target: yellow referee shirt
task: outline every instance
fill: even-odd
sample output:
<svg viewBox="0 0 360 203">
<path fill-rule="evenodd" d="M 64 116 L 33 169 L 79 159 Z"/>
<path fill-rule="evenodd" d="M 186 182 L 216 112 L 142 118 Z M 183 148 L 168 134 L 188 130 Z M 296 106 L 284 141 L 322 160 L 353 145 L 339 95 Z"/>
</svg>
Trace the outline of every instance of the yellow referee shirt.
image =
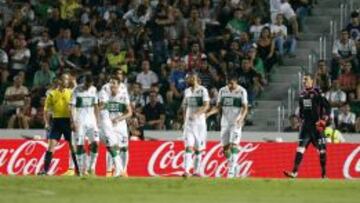
<svg viewBox="0 0 360 203">
<path fill-rule="evenodd" d="M 61 92 L 60 89 L 55 89 L 50 91 L 46 98 L 45 106 L 44 107 L 46 111 L 51 112 L 52 112 L 52 117 L 55 118 L 70 118 L 70 103 L 72 94 L 72 90 L 68 88 L 64 88 Z"/>
</svg>

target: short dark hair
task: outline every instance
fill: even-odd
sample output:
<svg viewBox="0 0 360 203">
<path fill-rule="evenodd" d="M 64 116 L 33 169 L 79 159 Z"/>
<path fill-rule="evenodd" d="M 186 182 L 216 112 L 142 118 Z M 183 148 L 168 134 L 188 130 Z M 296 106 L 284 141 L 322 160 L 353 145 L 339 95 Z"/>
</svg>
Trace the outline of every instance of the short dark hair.
<svg viewBox="0 0 360 203">
<path fill-rule="evenodd" d="M 359 17 L 359 13 L 357 11 L 353 11 L 351 14 L 351 18 L 358 18 Z"/>
<path fill-rule="evenodd" d="M 91 74 L 87 74 L 84 76 L 84 80 L 85 84 L 92 84 L 94 80 L 93 79 L 92 75 Z"/>
<path fill-rule="evenodd" d="M 231 81 L 238 81 L 238 77 L 239 78 L 236 72 L 233 72 L 229 74 L 227 78 L 228 82 Z"/>
</svg>

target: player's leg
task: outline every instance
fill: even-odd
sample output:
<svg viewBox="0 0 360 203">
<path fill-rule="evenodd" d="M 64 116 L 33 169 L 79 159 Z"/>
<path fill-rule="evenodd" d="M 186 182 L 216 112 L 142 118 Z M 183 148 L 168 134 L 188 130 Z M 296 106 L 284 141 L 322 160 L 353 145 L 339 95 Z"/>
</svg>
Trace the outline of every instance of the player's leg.
<svg viewBox="0 0 360 203">
<path fill-rule="evenodd" d="M 74 134 L 75 136 L 76 154 L 77 162 L 79 165 L 79 175 L 84 175 L 86 168 L 86 155 L 84 146 L 85 140 L 85 136 L 86 130 L 84 125 L 79 125 Z"/>
<path fill-rule="evenodd" d="M 90 174 L 95 174 L 96 162 L 98 155 L 98 145 L 99 139 L 98 130 L 93 127 L 88 126 L 87 135 L 89 139 L 90 144 L 89 147 L 90 154 L 89 159 L 87 166 L 87 172 Z"/>
<path fill-rule="evenodd" d="M 320 164 L 321 168 L 321 177 L 324 178 L 326 177 L 326 163 L 327 159 L 326 146 L 326 139 L 321 133 L 317 132 L 315 133 L 314 134 L 314 138 L 312 142 L 314 146 L 318 149 L 319 155 Z"/>
<path fill-rule="evenodd" d="M 228 126 L 221 126 L 220 136 L 221 140 L 221 143 L 223 147 L 223 151 L 224 155 L 229 163 L 230 163 L 230 154 L 231 156 L 230 147 L 230 130 Z"/>
<path fill-rule="evenodd" d="M 192 129 L 189 128 L 189 126 L 185 126 L 184 133 L 184 143 L 185 147 L 184 160 L 184 172 L 183 177 L 187 177 L 190 176 L 190 171 L 192 167 L 193 163 L 193 159 L 192 156 L 193 156 L 195 140 L 194 135 Z"/>
<path fill-rule="evenodd" d="M 195 155 L 194 164 L 194 175 L 201 177 L 202 175 L 201 171 L 202 167 L 202 158 L 204 153 L 203 153 L 206 147 L 206 142 L 207 132 L 206 125 L 205 123 L 201 125 L 198 125 L 196 129 L 195 139 L 194 151 Z"/>
<path fill-rule="evenodd" d="M 128 135 L 127 128 L 128 127 L 124 126 L 120 129 L 120 143 L 119 147 L 120 147 L 119 153 L 123 169 L 122 173 L 122 177 L 123 176 L 127 177 L 127 169 L 129 153 L 128 152 Z"/>
<path fill-rule="evenodd" d="M 121 171 L 123 170 L 120 158 L 118 151 L 118 143 L 119 141 L 118 136 L 116 136 L 112 127 L 111 126 L 107 126 L 107 128 L 104 128 L 103 131 L 103 135 L 102 140 L 104 140 L 105 144 L 106 144 L 108 153 L 110 156 L 113 163 L 114 163 L 115 169 L 113 176 L 116 177 L 120 176 L 121 175 Z"/>
<path fill-rule="evenodd" d="M 293 168 L 291 172 L 285 171 L 284 172 L 285 175 L 289 177 L 293 178 L 297 177 L 298 171 L 298 169 L 301 163 L 303 158 L 303 154 L 305 153 L 306 149 L 311 141 L 310 137 L 309 130 L 303 128 L 302 130 L 301 128 L 299 139 L 299 143 L 296 151 Z"/>
<path fill-rule="evenodd" d="M 239 145 L 240 143 L 241 136 L 242 134 L 241 127 L 235 127 L 235 126 L 231 128 L 230 133 L 230 141 L 229 139 L 230 144 L 229 149 L 230 147 L 230 157 L 229 159 L 230 161 L 228 173 L 228 178 L 232 178 L 236 176 L 236 168 L 238 164 Z"/>
</svg>

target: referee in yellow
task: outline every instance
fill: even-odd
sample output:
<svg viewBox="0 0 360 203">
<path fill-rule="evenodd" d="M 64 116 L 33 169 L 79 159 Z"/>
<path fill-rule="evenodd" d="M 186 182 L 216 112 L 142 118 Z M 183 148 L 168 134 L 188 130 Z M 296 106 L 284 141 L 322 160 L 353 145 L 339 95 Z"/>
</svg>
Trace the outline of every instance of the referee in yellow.
<svg viewBox="0 0 360 203">
<path fill-rule="evenodd" d="M 75 166 L 75 171 L 78 172 L 78 165 L 76 160 L 75 151 L 73 146 L 71 142 L 71 136 L 73 125 L 71 118 L 70 104 L 72 93 L 72 89 L 68 88 L 69 86 L 69 74 L 62 74 L 59 83 L 58 87 L 50 91 L 47 95 L 44 110 L 45 129 L 49 130 L 48 137 L 48 148 L 45 155 L 44 162 L 44 166 L 43 171 L 41 171 L 39 175 L 47 175 L 50 165 L 54 151 L 56 145 L 63 135 L 65 139 L 69 144 L 70 149 L 72 158 Z M 52 116 L 51 123 L 50 122 L 50 111 Z"/>
</svg>

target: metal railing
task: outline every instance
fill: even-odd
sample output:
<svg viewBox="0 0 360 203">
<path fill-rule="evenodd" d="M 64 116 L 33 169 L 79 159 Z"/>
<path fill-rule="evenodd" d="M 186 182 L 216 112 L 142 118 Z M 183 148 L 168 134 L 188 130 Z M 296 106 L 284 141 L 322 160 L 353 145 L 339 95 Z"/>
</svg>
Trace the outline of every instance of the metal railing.
<svg viewBox="0 0 360 203">
<path fill-rule="evenodd" d="M 284 128 L 285 116 L 285 107 L 284 105 L 280 105 L 280 107 L 279 105 L 277 109 L 278 115 L 278 120 L 277 125 L 278 123 L 277 129 L 278 127 L 278 132 L 282 132 L 283 128 Z"/>
</svg>

